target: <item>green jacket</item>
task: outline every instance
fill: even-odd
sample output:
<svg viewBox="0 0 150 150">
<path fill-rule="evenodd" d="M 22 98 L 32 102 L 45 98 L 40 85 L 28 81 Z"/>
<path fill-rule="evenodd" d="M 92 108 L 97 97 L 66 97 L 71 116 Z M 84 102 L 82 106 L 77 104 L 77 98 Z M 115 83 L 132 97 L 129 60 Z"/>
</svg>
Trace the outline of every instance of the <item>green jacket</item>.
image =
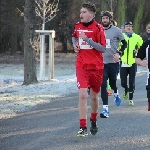
<svg viewBox="0 0 150 150">
<path fill-rule="evenodd" d="M 135 49 L 139 49 L 140 47 L 143 43 L 143 42 L 142 38 L 138 35 L 134 33 L 133 33 L 131 37 L 128 37 L 124 32 L 123 34 L 125 39 L 127 43 L 127 46 L 123 52 L 121 57 L 121 61 L 125 63 L 126 64 L 131 65 L 135 63 L 135 58 L 136 54 L 135 53 Z"/>
</svg>

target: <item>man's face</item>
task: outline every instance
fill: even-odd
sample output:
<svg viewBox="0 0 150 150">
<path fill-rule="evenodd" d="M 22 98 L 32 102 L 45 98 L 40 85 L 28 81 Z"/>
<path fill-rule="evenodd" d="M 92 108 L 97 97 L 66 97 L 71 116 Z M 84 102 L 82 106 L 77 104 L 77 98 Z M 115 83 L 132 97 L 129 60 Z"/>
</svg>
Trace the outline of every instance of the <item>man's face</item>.
<svg viewBox="0 0 150 150">
<path fill-rule="evenodd" d="M 124 33 L 126 32 L 125 29 L 125 28 L 121 28 L 123 34 Z"/>
<path fill-rule="evenodd" d="M 131 25 L 125 25 L 125 32 L 129 33 L 133 32 L 133 26 Z"/>
<path fill-rule="evenodd" d="M 110 24 L 110 20 L 108 16 L 103 16 L 102 19 L 102 24 L 104 27 L 108 27 Z"/>
<path fill-rule="evenodd" d="M 147 29 L 147 33 L 149 33 L 150 35 L 150 29 Z"/>
<path fill-rule="evenodd" d="M 87 23 L 91 21 L 94 17 L 94 13 L 90 11 L 89 11 L 85 8 L 81 8 L 80 13 L 80 18 L 82 23 Z"/>
</svg>

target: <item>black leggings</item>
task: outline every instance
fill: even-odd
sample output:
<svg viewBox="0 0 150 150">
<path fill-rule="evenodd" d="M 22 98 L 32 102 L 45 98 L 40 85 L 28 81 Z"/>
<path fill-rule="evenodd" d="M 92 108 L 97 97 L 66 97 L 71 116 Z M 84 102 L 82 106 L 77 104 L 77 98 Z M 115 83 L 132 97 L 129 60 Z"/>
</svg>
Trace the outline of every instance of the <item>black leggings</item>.
<svg viewBox="0 0 150 150">
<path fill-rule="evenodd" d="M 150 87 L 146 86 L 147 94 L 148 102 L 150 102 Z"/>
<path fill-rule="evenodd" d="M 101 89 L 101 96 L 103 103 L 103 105 L 108 105 L 108 98 L 107 87 L 107 83 L 108 77 L 105 76 L 104 75 L 102 84 Z M 116 80 L 109 78 L 109 82 L 110 86 L 114 91 L 114 93 L 118 93 L 117 92 Z"/>
<path fill-rule="evenodd" d="M 146 87 L 147 93 L 148 102 L 150 102 L 150 74 L 149 77 L 147 79 L 147 83 Z"/>
<path fill-rule="evenodd" d="M 120 67 L 120 71 L 121 85 L 125 90 L 126 93 L 129 92 L 129 100 L 132 100 L 133 99 L 133 95 L 135 88 L 135 78 L 137 69 L 137 65 L 135 64 L 134 64 L 130 67 Z M 127 82 L 127 77 L 129 74 L 129 88 Z"/>
</svg>

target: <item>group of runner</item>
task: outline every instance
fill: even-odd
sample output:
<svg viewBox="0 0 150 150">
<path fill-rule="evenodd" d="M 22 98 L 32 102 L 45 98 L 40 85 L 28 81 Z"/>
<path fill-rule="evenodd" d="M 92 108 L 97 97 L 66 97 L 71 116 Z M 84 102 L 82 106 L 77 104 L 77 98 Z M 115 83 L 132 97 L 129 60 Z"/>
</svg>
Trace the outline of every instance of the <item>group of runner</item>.
<svg viewBox="0 0 150 150">
<path fill-rule="evenodd" d="M 76 68 L 77 86 L 79 90 L 79 120 L 80 128 L 77 134 L 77 137 L 84 137 L 88 135 L 87 128 L 87 96 L 88 98 L 87 90 L 89 94 L 91 99 L 91 112 L 90 119 L 91 123 L 90 132 L 94 136 L 98 131 L 97 121 L 99 101 L 98 93 L 101 91 L 101 97 L 103 104 L 103 109 L 99 116 L 102 118 L 109 118 L 108 102 L 108 98 L 107 87 L 109 84 L 113 92 L 114 100 L 116 105 L 119 106 L 121 101 L 116 83 L 118 74 L 120 70 L 121 85 L 124 89 L 123 99 L 127 100 L 129 96 L 129 105 L 134 105 L 133 99 L 133 95 L 135 88 L 135 79 L 137 68 L 136 63 L 143 66 L 147 66 L 147 61 L 141 61 L 146 57 L 145 53 L 139 54 L 139 59 L 136 60 L 136 56 L 138 51 L 143 43 L 142 37 L 139 35 L 133 32 L 133 26 L 132 22 L 126 22 L 123 26 L 124 34 L 120 28 L 116 27 L 113 21 L 113 15 L 110 11 L 105 11 L 101 12 L 101 24 L 95 21 L 96 7 L 92 4 L 83 4 L 80 11 L 80 22 L 77 22 L 74 27 L 74 31 L 72 35 L 72 39 L 74 50 L 77 54 L 76 64 Z M 150 89 L 148 86 L 147 88 L 149 92 L 148 95 L 149 96 L 148 100 L 150 100 Z M 128 86 L 127 79 L 129 75 L 129 84 Z M 145 49 L 146 45 L 141 49 Z"/>
</svg>

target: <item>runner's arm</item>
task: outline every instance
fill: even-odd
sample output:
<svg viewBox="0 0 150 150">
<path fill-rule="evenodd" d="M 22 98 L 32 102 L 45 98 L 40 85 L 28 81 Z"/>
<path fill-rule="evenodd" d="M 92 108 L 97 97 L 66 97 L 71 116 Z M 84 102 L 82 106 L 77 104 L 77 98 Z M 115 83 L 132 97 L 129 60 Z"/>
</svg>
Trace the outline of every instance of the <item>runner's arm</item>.
<svg viewBox="0 0 150 150">
<path fill-rule="evenodd" d="M 148 63 L 146 59 L 145 61 L 144 59 L 146 56 L 146 49 L 148 45 L 147 42 L 144 42 L 138 51 L 137 55 L 135 59 L 136 64 L 141 66 L 146 67 Z"/>
<path fill-rule="evenodd" d="M 122 44 L 120 50 L 118 50 L 122 53 L 125 49 L 127 47 L 127 43 L 125 39 L 120 41 L 122 42 Z"/>
<path fill-rule="evenodd" d="M 78 41 L 78 38 L 72 37 L 72 40 L 73 46 L 77 46 L 76 45 Z"/>
<path fill-rule="evenodd" d="M 146 56 L 146 49 L 148 45 L 147 42 L 144 42 L 138 51 L 136 58 L 140 58 L 142 61 Z"/>
<path fill-rule="evenodd" d="M 107 48 L 99 43 L 94 42 L 91 38 L 86 37 L 84 40 L 86 42 L 91 46 L 97 50 L 102 52 L 103 54 L 105 51 L 106 49 Z"/>
<path fill-rule="evenodd" d="M 86 37 L 84 41 L 86 42 L 91 46 L 97 50 L 102 52 L 103 54 L 105 52 L 106 48 L 106 47 L 103 46 L 99 43 L 94 42 L 91 38 Z M 74 47 L 78 41 L 78 39 L 74 37 L 72 37 L 72 42 Z"/>
</svg>

